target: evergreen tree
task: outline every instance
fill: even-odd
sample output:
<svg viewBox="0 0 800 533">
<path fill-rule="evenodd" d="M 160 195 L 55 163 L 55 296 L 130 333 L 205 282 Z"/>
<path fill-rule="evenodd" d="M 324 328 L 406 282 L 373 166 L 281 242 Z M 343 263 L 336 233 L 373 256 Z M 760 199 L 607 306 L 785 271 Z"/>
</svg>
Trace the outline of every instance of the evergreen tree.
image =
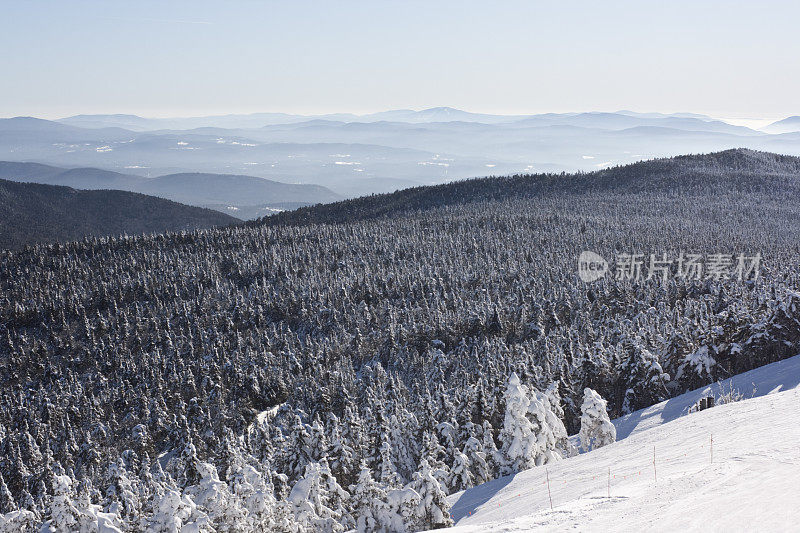
<svg viewBox="0 0 800 533">
<path fill-rule="evenodd" d="M 357 483 L 351 486 L 353 497 L 352 503 L 353 513 L 356 519 L 356 528 L 359 533 L 368 533 L 382 531 L 389 531 L 388 515 L 390 511 L 386 492 L 373 478 L 366 462 L 361 461 L 359 477 Z"/>
<path fill-rule="evenodd" d="M 431 467 L 423 457 L 420 463 L 419 471 L 414 474 L 413 479 L 409 487 L 419 495 L 419 501 L 415 514 L 417 521 L 415 526 L 420 529 L 435 529 L 453 526 L 453 521 L 449 513 L 450 507 L 446 499 L 446 495 L 437 479 L 433 475 Z"/>
<path fill-rule="evenodd" d="M 293 487 L 287 501 L 292 505 L 295 519 L 302 527 L 325 533 L 342 532 L 346 529 L 342 522 L 342 516 L 336 510 L 331 508 L 326 484 L 323 478 L 323 469 L 318 463 L 309 463 L 306 467 L 305 474 Z"/>
<path fill-rule="evenodd" d="M 230 489 L 227 484 L 219 479 L 216 469 L 213 465 L 203 462 L 197 462 L 197 470 L 200 478 L 197 484 L 186 488 L 184 495 L 190 497 L 194 504 L 200 507 L 209 520 L 215 530 L 221 533 L 238 531 L 247 521 L 248 514 L 242 503 Z"/>
<path fill-rule="evenodd" d="M 550 403 L 547 397 L 535 390 L 531 394 L 526 386 L 521 384 L 517 373 L 511 373 L 505 395 L 506 412 L 504 424 L 500 436 L 503 446 L 501 450 L 503 475 L 514 473 L 561 458 L 557 448 L 559 442 L 558 435 L 563 432 L 565 438 L 566 433 L 561 422 L 550 409 Z"/>
<path fill-rule="evenodd" d="M 612 443 L 616 440 L 616 427 L 611 423 L 606 409 L 607 403 L 597 392 L 587 387 L 584 392 L 584 398 L 581 409 L 582 410 L 581 425 L 579 436 L 580 440 L 580 446 L 582 451 L 589 451 L 606 445 Z"/>
<path fill-rule="evenodd" d="M 467 461 L 469 465 L 471 477 L 473 481 L 474 485 L 479 485 L 493 479 L 493 475 L 482 443 L 475 437 L 470 437 L 465 444 L 464 449 L 462 453 L 467 457 Z"/>
<path fill-rule="evenodd" d="M 448 490 L 452 492 L 457 492 L 474 486 L 474 478 L 472 472 L 472 466 L 467 455 L 461 452 L 457 451 L 454 458 L 452 467 L 451 467 L 447 481 Z"/>
</svg>

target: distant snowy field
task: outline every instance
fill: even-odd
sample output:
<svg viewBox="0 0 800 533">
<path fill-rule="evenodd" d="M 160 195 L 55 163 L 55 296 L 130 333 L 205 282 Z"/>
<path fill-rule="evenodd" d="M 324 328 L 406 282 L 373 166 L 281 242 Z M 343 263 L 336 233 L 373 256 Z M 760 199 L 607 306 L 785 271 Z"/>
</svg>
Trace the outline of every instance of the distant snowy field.
<svg viewBox="0 0 800 533">
<path fill-rule="evenodd" d="M 800 425 L 795 418 L 800 407 L 800 355 L 736 376 L 730 380 L 691 392 L 615 420 L 619 442 L 576 457 L 495 480 L 449 497 L 456 532 L 545 530 L 550 531 L 797 531 L 800 526 Z M 734 389 L 747 399 L 688 414 L 690 408 L 702 397 Z M 547 480 L 549 475 L 553 507 L 551 511 Z M 711 439 L 713 434 L 713 463 Z"/>
</svg>

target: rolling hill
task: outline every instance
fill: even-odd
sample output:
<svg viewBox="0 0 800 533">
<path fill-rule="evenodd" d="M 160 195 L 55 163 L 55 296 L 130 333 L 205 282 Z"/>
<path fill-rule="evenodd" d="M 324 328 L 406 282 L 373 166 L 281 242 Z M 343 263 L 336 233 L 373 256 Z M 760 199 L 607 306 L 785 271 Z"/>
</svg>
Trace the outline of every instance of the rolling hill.
<svg viewBox="0 0 800 533">
<path fill-rule="evenodd" d="M 142 183 L 136 188 L 140 192 L 195 205 L 212 205 L 220 203 L 237 206 L 244 206 L 282 204 L 288 202 L 312 204 L 335 201 L 342 197 L 319 185 L 287 184 L 251 176 L 202 173 L 180 173 L 153 178 Z"/>
<path fill-rule="evenodd" d="M 211 210 L 188 206 L 171 201 L 131 192 L 108 190 L 76 190 L 68 187 L 0 180 L 0 248 L 19 248 L 25 245 L 43 242 L 59 242 L 76 240 L 86 236 L 108 236 L 125 234 L 160 233 L 168 231 L 190 230 L 228 225 L 237 222 L 235 218 Z"/>
<path fill-rule="evenodd" d="M 78 189 L 114 189 L 131 191 L 145 182 L 147 178 L 95 168 L 80 168 L 68 169 L 35 163 L 0 161 L 0 179 L 21 182 L 66 186 Z"/>
<path fill-rule="evenodd" d="M 35 163 L 0 162 L 0 179 L 20 182 L 49 184 L 89 190 L 113 189 L 135 192 L 168 199 L 185 204 L 211 208 L 242 219 L 256 218 L 280 210 L 340 200 L 341 196 L 322 186 L 302 184 L 288 184 L 250 176 L 203 173 L 166 175 L 156 178 L 147 178 L 95 168 L 81 168 L 67 169 Z"/>
<path fill-rule="evenodd" d="M 690 193 L 713 187 L 731 191 L 766 190 L 778 187 L 789 197 L 800 198 L 800 158 L 744 149 L 734 149 L 711 154 L 691 155 L 645 161 L 588 173 L 519 175 L 507 177 L 492 177 L 458 181 L 440 185 L 411 188 L 388 194 L 369 196 L 281 213 L 264 220 L 268 225 L 319 223 L 341 223 L 396 215 L 439 207 L 486 201 L 506 200 L 556 194 L 576 194 L 602 191 L 632 193 L 641 192 Z"/>
</svg>

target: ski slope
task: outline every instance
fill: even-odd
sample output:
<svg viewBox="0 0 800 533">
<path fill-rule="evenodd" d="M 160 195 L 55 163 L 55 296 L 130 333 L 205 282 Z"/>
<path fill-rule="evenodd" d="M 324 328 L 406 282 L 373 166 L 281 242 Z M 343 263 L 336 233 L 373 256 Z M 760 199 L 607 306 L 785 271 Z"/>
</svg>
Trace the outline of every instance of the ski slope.
<svg viewBox="0 0 800 533">
<path fill-rule="evenodd" d="M 800 355 L 737 376 L 725 382 L 693 391 L 614 421 L 620 439 L 612 445 L 549 465 L 500 478 L 449 497 L 457 532 L 563 531 L 569 529 L 579 531 L 800 531 L 800 424 L 795 416 L 800 408 Z M 732 389 L 744 394 L 746 399 L 690 414 L 689 410 L 701 397 Z M 552 506 L 548 493 L 548 475 Z"/>
</svg>

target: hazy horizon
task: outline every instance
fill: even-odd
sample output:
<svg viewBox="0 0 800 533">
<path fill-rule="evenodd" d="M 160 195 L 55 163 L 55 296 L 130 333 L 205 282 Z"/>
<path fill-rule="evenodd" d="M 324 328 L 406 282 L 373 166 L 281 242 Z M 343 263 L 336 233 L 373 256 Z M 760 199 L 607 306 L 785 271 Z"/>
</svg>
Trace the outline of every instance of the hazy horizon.
<svg viewBox="0 0 800 533">
<path fill-rule="evenodd" d="M 655 114 L 672 115 L 689 114 L 704 115 L 712 119 L 725 122 L 734 125 L 757 129 L 765 127 L 775 122 L 796 115 L 768 115 L 756 116 L 746 113 L 721 115 L 688 110 L 651 110 L 627 109 L 603 110 L 595 109 L 559 111 L 545 110 L 529 112 L 495 112 L 488 110 L 479 110 L 458 108 L 451 106 L 444 105 L 413 108 L 402 108 L 380 109 L 364 112 L 337 110 L 321 113 L 307 113 L 277 110 L 259 110 L 244 112 L 214 112 L 180 115 L 167 113 L 150 115 L 146 114 L 114 112 L 108 113 L 77 113 L 70 115 L 41 115 L 31 114 L 0 116 L 0 119 L 11 118 L 29 117 L 55 121 L 66 119 L 78 116 L 135 116 L 147 119 L 184 119 L 210 117 L 243 116 L 266 114 L 282 114 L 300 116 L 305 116 L 311 118 L 330 115 L 352 115 L 358 117 L 381 113 L 396 111 L 422 111 L 440 108 L 447 108 L 470 113 L 503 116 L 532 116 L 546 114 L 578 114 L 589 113 L 610 114 L 626 112 L 645 114 Z"/>
<path fill-rule="evenodd" d="M 94 0 L 67 3 L 35 2 L 10 3 L 0 24 L 0 45 L 19 52 L 0 58 L 5 83 L 0 88 L 0 116 L 66 117 L 81 114 L 133 114 L 146 117 L 182 117 L 269 112 L 315 115 L 341 112 L 363 114 L 393 109 L 422 109 L 445 106 L 481 113 L 527 114 L 592 111 L 691 112 L 735 119 L 772 120 L 800 114 L 796 102 L 800 74 L 790 66 L 800 49 L 794 34 L 800 6 L 776 1 L 754 5 L 718 1 L 644 5 L 636 2 L 576 3 L 567 8 L 535 2 L 512 1 L 489 5 L 476 2 L 337 3 L 320 5 L 307 2 L 144 2 L 111 5 Z"/>
</svg>

